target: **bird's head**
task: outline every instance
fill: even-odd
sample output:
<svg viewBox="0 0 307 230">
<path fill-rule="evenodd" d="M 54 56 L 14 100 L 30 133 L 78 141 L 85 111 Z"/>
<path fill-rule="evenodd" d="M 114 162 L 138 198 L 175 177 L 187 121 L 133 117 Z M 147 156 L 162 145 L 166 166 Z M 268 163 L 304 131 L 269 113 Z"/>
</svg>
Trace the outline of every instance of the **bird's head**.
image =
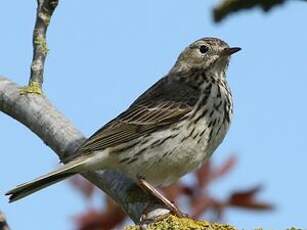
<svg viewBox="0 0 307 230">
<path fill-rule="evenodd" d="M 217 38 L 203 38 L 194 42 L 187 47 L 185 49 L 179 56 L 173 70 L 181 72 L 182 71 L 184 72 L 193 69 L 202 69 L 210 71 L 225 71 L 228 65 L 230 56 L 234 53 L 242 49 L 237 47 L 230 48 L 227 43 Z"/>
</svg>

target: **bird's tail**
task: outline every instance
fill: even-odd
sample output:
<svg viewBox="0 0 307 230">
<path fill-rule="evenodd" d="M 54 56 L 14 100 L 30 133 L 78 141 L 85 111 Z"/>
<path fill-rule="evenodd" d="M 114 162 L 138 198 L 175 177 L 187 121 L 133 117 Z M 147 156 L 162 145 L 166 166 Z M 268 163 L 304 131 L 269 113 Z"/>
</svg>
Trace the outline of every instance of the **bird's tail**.
<svg viewBox="0 0 307 230">
<path fill-rule="evenodd" d="M 67 178 L 80 172 L 82 168 L 82 167 L 86 162 L 86 160 L 82 159 L 76 159 L 62 166 L 58 169 L 27 183 L 22 184 L 17 186 L 13 189 L 7 192 L 6 195 L 9 196 L 9 202 L 13 202 L 18 200 L 33 193 L 53 184 L 61 181 Z"/>
</svg>

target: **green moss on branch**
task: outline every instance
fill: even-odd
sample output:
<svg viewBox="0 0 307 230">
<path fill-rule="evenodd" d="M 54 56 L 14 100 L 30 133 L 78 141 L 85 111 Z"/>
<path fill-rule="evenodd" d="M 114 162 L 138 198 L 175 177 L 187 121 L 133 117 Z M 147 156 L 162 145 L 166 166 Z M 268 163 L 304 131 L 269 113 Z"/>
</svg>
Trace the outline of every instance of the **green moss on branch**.
<svg viewBox="0 0 307 230">
<path fill-rule="evenodd" d="M 179 218 L 175 216 L 171 215 L 169 215 L 169 216 L 163 219 L 148 225 L 145 230 L 236 230 L 236 228 L 232 226 L 225 224 L 210 223 L 206 221 L 192 220 L 194 219 L 186 218 Z M 141 226 L 135 225 L 137 226 L 130 226 L 125 229 L 126 230 L 142 230 Z"/>
</svg>

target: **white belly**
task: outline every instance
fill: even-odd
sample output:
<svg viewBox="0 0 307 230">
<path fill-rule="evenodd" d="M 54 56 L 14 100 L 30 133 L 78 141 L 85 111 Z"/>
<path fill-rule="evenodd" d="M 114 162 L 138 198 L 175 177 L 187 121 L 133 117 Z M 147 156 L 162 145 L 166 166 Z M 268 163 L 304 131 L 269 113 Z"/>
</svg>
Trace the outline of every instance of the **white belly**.
<svg viewBox="0 0 307 230">
<path fill-rule="evenodd" d="M 218 145 L 224 137 L 226 130 L 222 127 L 221 135 L 216 136 L 208 145 L 208 140 L 209 130 L 202 132 L 207 126 L 206 120 L 198 123 L 197 127 L 193 131 L 191 126 L 186 123 L 181 123 L 180 128 L 176 131 L 165 130 L 160 132 L 153 133 L 150 137 L 150 141 L 146 142 L 147 150 L 142 152 L 140 148 L 135 148 L 130 151 L 119 155 L 122 155 L 119 161 L 125 158 L 130 160 L 115 166 L 117 168 L 125 174 L 134 179 L 140 176 L 145 178 L 150 183 L 155 186 L 164 185 L 168 185 L 176 182 L 181 177 L 187 173 L 201 166 L 202 163 L 209 158 Z M 154 145 L 157 140 L 166 139 L 161 145 Z M 136 160 L 132 160 L 134 155 L 139 152 L 139 154 Z M 196 134 L 202 134 L 201 136 Z"/>
</svg>

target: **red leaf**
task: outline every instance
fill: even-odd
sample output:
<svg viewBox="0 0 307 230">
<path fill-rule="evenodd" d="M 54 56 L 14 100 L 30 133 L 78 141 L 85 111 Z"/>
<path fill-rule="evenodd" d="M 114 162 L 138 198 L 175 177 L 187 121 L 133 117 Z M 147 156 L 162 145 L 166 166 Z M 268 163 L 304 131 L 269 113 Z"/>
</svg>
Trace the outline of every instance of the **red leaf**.
<svg viewBox="0 0 307 230">
<path fill-rule="evenodd" d="M 218 167 L 212 167 L 212 165 L 210 160 L 203 164 L 204 165 L 195 172 L 198 185 L 201 188 L 207 187 L 210 182 L 219 178 L 220 177 L 224 176 L 232 170 L 235 165 L 237 161 L 237 160 L 236 156 L 232 155 L 220 166 Z"/>
<path fill-rule="evenodd" d="M 207 196 L 198 196 L 195 200 L 194 198 L 191 204 L 191 216 L 196 219 L 200 217 L 203 213 L 209 209 L 211 205 L 211 199 Z"/>
<path fill-rule="evenodd" d="M 91 209 L 93 210 L 88 210 L 87 212 L 76 217 L 75 216 L 75 221 L 78 227 L 77 229 L 82 230 L 87 230 L 100 229 L 97 227 L 101 226 L 101 221 L 103 218 L 103 216 L 101 212 Z"/>
<path fill-rule="evenodd" d="M 245 191 L 241 191 L 235 192 L 231 195 L 227 202 L 229 206 L 257 210 L 271 210 L 273 209 L 273 205 L 265 202 L 261 202 L 256 200 L 255 198 L 256 194 L 260 192 L 262 188 L 260 185 L 259 185 Z"/>
<path fill-rule="evenodd" d="M 182 195 L 191 196 L 193 195 L 193 191 L 190 187 L 180 183 L 179 181 L 179 183 L 162 188 L 163 193 L 169 200 L 174 201 L 178 199 Z"/>
<path fill-rule="evenodd" d="M 98 230 L 109 229 L 113 229 L 124 221 L 126 217 L 126 215 L 114 202 L 109 199 L 108 200 L 107 207 L 106 211 L 99 211 L 92 209 L 88 210 L 86 213 L 79 216 L 75 218 L 76 223 L 78 227 L 78 230 Z"/>
<path fill-rule="evenodd" d="M 208 161 L 204 163 L 195 173 L 197 181 L 197 183 L 198 187 L 203 188 L 201 187 L 206 187 L 210 181 L 211 173 L 211 166 L 210 161 Z"/>
<path fill-rule="evenodd" d="M 95 186 L 82 177 L 78 175 L 77 175 L 75 176 L 74 176 L 69 180 L 73 186 L 79 190 L 86 198 L 91 198 L 95 190 Z"/>
<path fill-rule="evenodd" d="M 216 179 L 224 176 L 228 173 L 233 169 L 237 162 L 237 157 L 235 155 L 231 155 L 221 166 L 214 168 L 211 179 Z"/>
</svg>

